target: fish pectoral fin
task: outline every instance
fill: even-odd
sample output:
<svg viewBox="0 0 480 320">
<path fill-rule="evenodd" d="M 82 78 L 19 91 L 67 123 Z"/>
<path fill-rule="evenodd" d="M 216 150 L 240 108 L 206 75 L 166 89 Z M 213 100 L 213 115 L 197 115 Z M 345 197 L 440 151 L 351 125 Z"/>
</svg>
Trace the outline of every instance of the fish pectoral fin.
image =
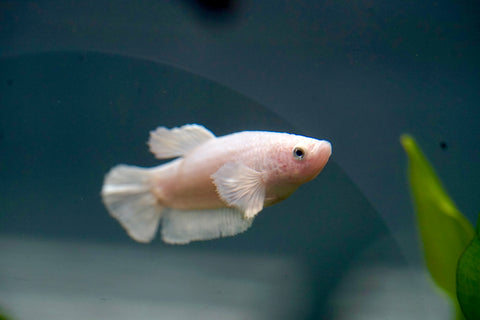
<svg viewBox="0 0 480 320">
<path fill-rule="evenodd" d="M 177 244 L 186 244 L 192 241 L 213 239 L 221 237 L 231 236 L 243 232 L 249 228 L 253 222 L 253 218 L 250 219 L 244 218 L 242 212 L 234 208 L 219 208 L 221 209 L 197 210 L 170 210 L 166 211 L 162 219 L 162 238 L 166 243 Z"/>
<path fill-rule="evenodd" d="M 230 206 L 236 207 L 241 210 L 246 218 L 252 218 L 263 209 L 263 206 L 265 198 L 265 187 L 262 180 L 262 174 L 259 172 L 241 163 L 229 162 L 224 165 L 211 176 L 212 177 L 218 193 L 223 200 Z"/>
<path fill-rule="evenodd" d="M 148 143 L 151 152 L 159 159 L 164 159 L 173 158 L 185 155 L 187 153 L 197 146 L 211 139 L 215 138 L 214 134 L 203 126 L 196 124 L 188 124 L 183 126 L 170 129 L 163 127 L 159 127 L 153 131 L 150 132 L 150 137 Z"/>
</svg>

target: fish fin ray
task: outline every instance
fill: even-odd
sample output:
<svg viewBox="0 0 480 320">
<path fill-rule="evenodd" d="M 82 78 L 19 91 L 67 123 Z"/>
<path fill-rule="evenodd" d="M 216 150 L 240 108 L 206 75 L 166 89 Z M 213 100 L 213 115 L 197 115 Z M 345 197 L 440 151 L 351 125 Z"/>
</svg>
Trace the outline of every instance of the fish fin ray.
<svg viewBox="0 0 480 320">
<path fill-rule="evenodd" d="M 218 193 L 223 200 L 230 206 L 236 207 L 242 211 L 246 218 L 252 218 L 263 209 L 263 206 L 265 198 L 265 187 L 263 183 L 261 173 L 241 163 L 229 162 L 225 164 L 210 177 L 212 177 Z"/>
<path fill-rule="evenodd" d="M 234 208 L 221 208 L 219 209 L 197 210 L 175 210 L 173 209 L 166 211 L 162 220 L 162 238 L 166 243 L 175 244 L 186 244 L 192 241 L 207 240 L 228 236 L 232 236 L 245 231 L 252 225 L 253 218 L 248 219 L 243 216 L 242 212 Z"/>
<path fill-rule="evenodd" d="M 148 143 L 151 152 L 159 159 L 165 159 L 183 156 L 197 146 L 211 139 L 215 138 L 214 134 L 203 126 L 196 124 L 188 124 L 183 126 L 170 129 L 163 127 L 159 127 L 153 131 L 150 132 L 150 137 Z"/>
<path fill-rule="evenodd" d="M 155 237 L 164 208 L 158 204 L 154 195 L 152 194 L 150 184 L 151 174 L 151 170 L 134 166 L 122 165 L 117 165 L 106 175 L 101 193 L 103 201 L 111 216 L 118 220 L 121 225 L 127 232 L 130 237 L 137 241 L 146 243 L 151 241 Z"/>
</svg>

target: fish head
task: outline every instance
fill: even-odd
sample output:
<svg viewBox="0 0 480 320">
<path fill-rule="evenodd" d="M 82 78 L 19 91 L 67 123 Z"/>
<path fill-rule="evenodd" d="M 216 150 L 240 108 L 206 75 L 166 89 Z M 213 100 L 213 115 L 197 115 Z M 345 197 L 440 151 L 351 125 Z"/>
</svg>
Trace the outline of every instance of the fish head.
<svg viewBox="0 0 480 320">
<path fill-rule="evenodd" d="M 289 135 L 276 142 L 273 152 L 274 156 L 269 156 L 269 169 L 267 173 L 264 177 L 264 181 L 267 188 L 265 205 L 271 205 L 287 198 L 301 185 L 313 179 L 320 173 L 327 163 L 332 151 L 330 142 L 323 140 L 319 140 L 302 136 L 293 135 Z"/>
<path fill-rule="evenodd" d="M 317 139 L 300 136 L 294 136 L 289 143 L 286 144 L 283 150 L 284 154 L 283 159 L 285 168 L 283 178 L 287 180 L 286 182 L 300 185 L 313 179 L 320 173 L 327 163 L 332 152 L 331 143 L 325 140 L 317 140 Z"/>
</svg>

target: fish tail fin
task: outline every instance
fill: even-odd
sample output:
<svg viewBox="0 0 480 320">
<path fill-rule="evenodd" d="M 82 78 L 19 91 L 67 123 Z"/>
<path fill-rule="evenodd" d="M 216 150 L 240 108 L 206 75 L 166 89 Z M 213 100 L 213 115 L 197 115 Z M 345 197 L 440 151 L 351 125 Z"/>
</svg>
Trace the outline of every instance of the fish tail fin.
<svg viewBox="0 0 480 320">
<path fill-rule="evenodd" d="M 126 230 L 130 237 L 139 242 L 147 243 L 153 239 L 157 231 L 164 208 L 160 205 L 152 192 L 151 184 L 152 174 L 152 170 L 135 166 L 121 165 L 117 165 L 109 171 L 105 178 L 101 193 L 103 201 L 111 216 L 117 219 L 124 229 Z"/>
</svg>

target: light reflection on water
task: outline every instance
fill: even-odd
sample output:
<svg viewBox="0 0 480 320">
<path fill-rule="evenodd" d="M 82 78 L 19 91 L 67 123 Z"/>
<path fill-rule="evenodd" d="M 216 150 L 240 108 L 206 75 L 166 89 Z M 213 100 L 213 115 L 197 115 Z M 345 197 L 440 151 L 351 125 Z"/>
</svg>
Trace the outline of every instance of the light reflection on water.
<svg viewBox="0 0 480 320">
<path fill-rule="evenodd" d="M 300 263 L 292 258 L 262 255 L 237 255 L 233 252 L 229 253 L 201 252 L 188 248 L 179 251 L 174 247 L 159 247 L 133 245 L 63 241 L 0 237 L 2 251 L 0 295 L 3 303 L 19 319 L 223 319 L 268 319 L 273 316 L 277 319 L 291 319 L 297 316 L 304 317 L 306 312 L 310 308 L 308 296 L 308 284 L 305 271 Z"/>
</svg>

